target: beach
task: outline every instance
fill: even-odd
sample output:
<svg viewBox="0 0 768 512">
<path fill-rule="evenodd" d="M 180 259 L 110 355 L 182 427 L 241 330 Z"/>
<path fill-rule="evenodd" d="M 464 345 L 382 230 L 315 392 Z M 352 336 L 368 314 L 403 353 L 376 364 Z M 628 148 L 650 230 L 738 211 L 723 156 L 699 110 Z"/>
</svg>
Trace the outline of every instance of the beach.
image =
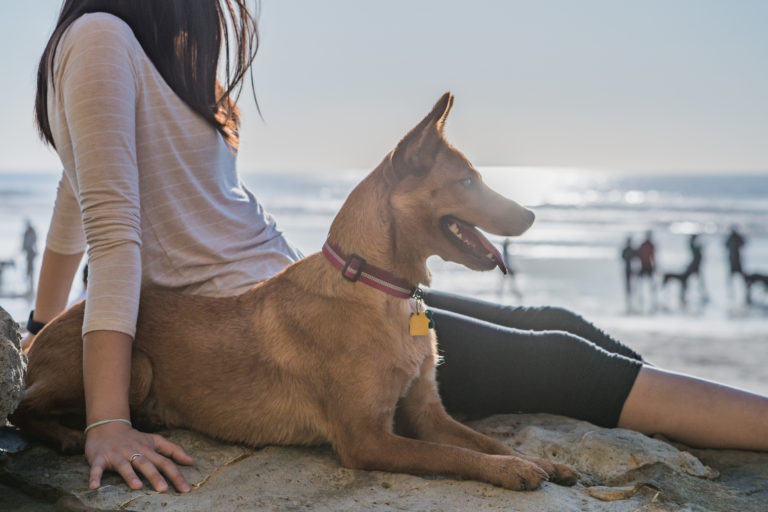
<svg viewBox="0 0 768 512">
<path fill-rule="evenodd" d="M 658 366 L 696 375 L 768 395 L 768 291 L 755 287 L 752 306 L 745 304 L 743 284 L 737 279 L 729 292 L 727 277 L 728 262 L 724 242 L 731 225 L 738 225 L 748 241 L 743 252 L 745 269 L 768 274 L 768 179 L 761 175 L 709 174 L 637 174 L 568 168 L 479 168 L 485 180 L 496 189 L 532 209 L 538 218 L 531 229 L 520 237 L 510 239 L 509 251 L 519 296 L 512 293 L 513 282 L 498 271 L 478 273 L 433 256 L 429 262 L 433 288 L 513 305 L 552 305 L 570 308 L 615 336 Z M 333 218 L 351 189 L 368 173 L 364 170 L 331 170 L 324 172 L 243 173 L 243 180 L 275 218 L 288 239 L 307 255 L 320 249 Z M 32 303 L 26 295 L 25 264 L 20 249 L 25 220 L 29 219 L 38 232 L 38 251 L 42 251 L 59 175 L 54 171 L 34 173 L 0 173 L 0 260 L 15 261 L 15 267 L 5 268 L 0 304 L 20 323 L 24 324 Z M 659 272 L 680 272 L 689 261 L 688 235 L 699 232 L 703 247 L 702 273 L 709 301 L 701 303 L 695 277 L 689 287 L 689 303 L 685 309 L 679 305 L 677 282 L 659 290 L 655 309 L 646 288 L 643 302 L 636 296 L 632 310 L 628 312 L 623 289 L 623 265 L 619 256 L 626 237 L 630 235 L 637 246 L 648 229 L 653 231 Z M 71 299 L 76 299 L 83 291 L 78 277 L 72 288 Z M 500 248 L 504 240 L 489 233 L 488 238 Z"/>
<path fill-rule="evenodd" d="M 652 365 L 768 395 L 768 311 L 765 291 L 756 289 L 754 305 L 747 305 L 738 280 L 729 292 L 724 239 L 731 224 L 738 224 L 747 238 L 745 267 L 768 270 L 768 187 L 764 178 L 749 176 L 642 176 L 610 175 L 573 170 L 481 169 L 491 185 L 536 211 L 537 220 L 532 229 L 508 245 L 515 280 L 496 271 L 479 273 L 435 257 L 430 259 L 433 288 L 512 305 L 556 305 L 576 311 L 640 353 Z M 600 429 L 584 422 L 543 415 L 491 417 L 472 426 L 531 454 L 558 458 L 580 470 L 583 479 L 572 489 L 548 484 L 534 493 L 511 493 L 485 484 L 343 469 L 329 448 L 268 448 L 260 450 L 222 444 L 188 431 L 171 431 L 165 434 L 185 446 L 199 462 L 185 472 L 196 487 L 191 496 L 175 498 L 146 491 L 128 491 L 113 474 L 98 492 L 85 489 L 87 466 L 82 456 L 63 456 L 39 445 L 27 446 L 11 428 L 0 435 L 0 505 L 19 510 L 80 510 L 84 506 L 133 510 L 195 510 L 226 503 L 228 509 L 292 508 L 394 510 L 401 509 L 566 510 L 625 511 L 634 510 L 764 510 L 768 502 L 764 454 L 690 449 L 619 429 Z M 332 219 L 351 189 L 366 173 L 362 171 L 325 173 L 245 173 L 244 179 L 292 242 L 308 255 L 321 247 Z M 51 173 L 0 173 L 0 260 L 13 260 L 16 265 L 5 272 L 0 304 L 23 324 L 32 304 L 25 287 L 24 264 L 19 248 L 26 218 L 37 228 L 41 251 L 59 176 Z M 657 300 L 635 298 L 629 311 L 623 292 L 623 266 L 618 254 L 628 234 L 637 244 L 648 229 L 653 230 L 660 271 L 678 271 L 688 263 L 688 235 L 700 232 L 704 247 L 702 271 L 709 301 L 701 301 L 694 282 L 686 309 L 679 304 L 677 287 L 660 288 Z M 78 279 L 70 294 L 73 301 L 82 291 Z M 489 234 L 499 247 L 505 240 Z"/>
</svg>

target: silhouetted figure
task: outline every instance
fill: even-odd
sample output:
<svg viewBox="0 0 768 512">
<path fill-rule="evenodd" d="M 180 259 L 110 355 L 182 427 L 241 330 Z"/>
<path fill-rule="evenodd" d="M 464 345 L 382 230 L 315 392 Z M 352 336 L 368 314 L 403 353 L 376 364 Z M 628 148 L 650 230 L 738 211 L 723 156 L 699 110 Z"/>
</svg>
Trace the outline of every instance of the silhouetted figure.
<svg viewBox="0 0 768 512">
<path fill-rule="evenodd" d="M 655 277 L 656 266 L 655 253 L 655 246 L 652 240 L 652 233 L 650 230 L 646 232 L 646 238 L 636 251 L 640 264 L 638 289 L 640 290 L 640 298 L 642 306 L 642 283 L 647 280 L 651 296 L 651 310 L 656 310 L 657 300 Z"/>
<path fill-rule="evenodd" d="M 700 300 L 703 304 L 708 301 L 708 296 L 701 271 L 701 265 L 703 257 L 703 250 L 697 234 L 691 234 L 689 240 L 689 247 L 691 251 L 691 260 L 685 272 L 688 278 L 696 276 L 699 284 L 700 294 Z"/>
<path fill-rule="evenodd" d="M 732 224 L 730 235 L 726 238 L 725 245 L 728 251 L 730 271 L 728 281 L 729 295 L 733 296 L 733 279 L 736 274 L 738 274 L 744 277 L 744 273 L 742 263 L 741 251 L 746 242 L 745 238 L 740 234 L 736 226 Z"/>
<path fill-rule="evenodd" d="M 503 277 L 501 294 L 503 294 L 504 290 L 504 286 L 506 282 L 510 282 L 510 288 L 512 292 L 517 298 L 518 301 L 522 302 L 523 298 L 522 294 L 517 284 L 515 276 L 516 272 L 512 264 L 511 256 L 509 248 L 510 242 L 508 238 L 505 238 L 502 247 L 502 258 L 507 270 L 507 274 Z"/>
<path fill-rule="evenodd" d="M 26 261 L 26 271 L 28 284 L 28 288 L 30 291 L 34 290 L 34 278 L 35 260 L 37 256 L 37 234 L 28 218 L 26 221 L 26 228 L 23 235 L 22 247 L 22 251 L 25 255 Z"/>
<path fill-rule="evenodd" d="M 621 253 L 621 257 L 624 263 L 625 292 L 625 296 L 627 311 L 628 313 L 632 311 L 632 306 L 634 270 L 634 261 L 637 256 L 637 252 L 632 246 L 632 237 L 628 236 L 626 239 L 625 245 Z"/>
<path fill-rule="evenodd" d="M 15 262 L 12 260 L 6 260 L 4 261 L 0 261 L 0 293 L 2 293 L 3 283 L 3 275 L 5 268 L 11 268 L 15 267 Z"/>
</svg>

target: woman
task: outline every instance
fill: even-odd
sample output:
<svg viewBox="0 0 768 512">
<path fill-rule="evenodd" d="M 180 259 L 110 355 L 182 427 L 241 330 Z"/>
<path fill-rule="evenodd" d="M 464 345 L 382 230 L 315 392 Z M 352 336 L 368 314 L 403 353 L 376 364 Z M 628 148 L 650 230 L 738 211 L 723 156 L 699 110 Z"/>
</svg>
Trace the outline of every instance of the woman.
<svg viewBox="0 0 768 512">
<path fill-rule="evenodd" d="M 83 332 L 86 415 L 86 455 L 91 466 L 90 487 L 98 487 L 104 470 L 116 470 L 134 490 L 142 486 L 136 472 L 143 474 L 157 491 L 167 490 L 167 478 L 180 492 L 190 489 L 174 463 L 192 464 L 184 449 L 158 436 L 139 432 L 131 427 L 127 395 L 140 285 L 172 287 L 185 293 L 219 296 L 237 295 L 301 257 L 240 181 L 235 170 L 238 114 L 234 99 L 253 58 L 258 40 L 255 21 L 243 0 L 65 0 L 56 28 L 40 62 L 36 115 L 42 137 L 56 148 L 64 167 L 41 270 L 35 310 L 30 314 L 29 329 L 33 333 L 64 308 L 74 274 L 87 244 L 90 273 Z M 443 397 L 450 410 L 472 414 L 521 411 L 540 411 L 567 414 L 608 426 L 622 426 L 648 433 L 659 432 L 689 443 L 710 446 L 768 449 L 768 399 L 644 366 L 639 356 L 569 311 L 552 308 L 506 308 L 428 290 L 426 300 L 434 310 L 445 361 L 438 373 Z M 226 70 L 225 83 L 216 82 L 216 70 Z M 34 333 L 24 339 L 26 348 L 33 342 Z M 225 62 L 219 66 L 221 45 Z"/>
</svg>

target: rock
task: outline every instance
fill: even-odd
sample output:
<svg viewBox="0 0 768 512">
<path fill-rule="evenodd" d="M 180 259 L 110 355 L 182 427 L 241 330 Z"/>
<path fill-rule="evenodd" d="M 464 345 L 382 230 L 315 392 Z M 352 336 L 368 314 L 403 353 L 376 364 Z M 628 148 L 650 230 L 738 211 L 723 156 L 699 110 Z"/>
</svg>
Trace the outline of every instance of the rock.
<svg viewBox="0 0 768 512">
<path fill-rule="evenodd" d="M 2 484 L 36 498 L 56 503 L 59 510 L 194 511 L 225 510 L 372 510 L 491 511 L 512 510 L 523 512 L 549 510 L 581 512 L 600 511 L 620 512 L 640 510 L 648 512 L 673 511 L 717 512 L 737 510 L 747 512 L 768 510 L 768 454 L 709 450 L 692 453 L 684 448 L 620 429 L 604 429 L 582 422 L 550 415 L 505 415 L 474 422 L 473 426 L 528 454 L 550 457 L 573 465 L 582 475 L 581 481 L 571 488 L 545 483 L 538 491 L 514 492 L 480 482 L 344 469 L 330 448 L 270 447 L 258 450 L 218 442 L 198 434 L 179 430 L 164 432 L 165 437 L 183 446 L 196 460 L 195 466 L 181 469 L 194 488 L 188 495 L 130 490 L 114 473 L 106 476 L 100 489 L 92 491 L 87 488 L 88 467 L 83 456 L 64 456 L 34 443 L 23 452 L 0 455 L 0 511 L 10 509 L 2 496 Z M 0 454 L 4 444 L 19 434 L 0 436 Z"/>
<path fill-rule="evenodd" d="M 632 497 L 641 489 L 644 484 L 637 484 L 623 487 L 595 486 L 585 489 L 585 493 L 602 501 L 614 501 L 627 499 Z"/>
<path fill-rule="evenodd" d="M 21 352 L 20 345 L 21 338 L 19 332 L 19 327 L 5 310 L 0 307 L 0 426 L 5 425 L 8 415 L 13 412 L 21 400 L 24 386 L 26 371 L 26 356 Z"/>
<path fill-rule="evenodd" d="M 570 465 L 596 483 L 604 482 L 622 475 L 631 470 L 655 463 L 663 463 L 679 473 L 704 478 L 717 478 L 717 472 L 707 467 L 690 453 L 677 449 L 672 445 L 629 430 L 600 428 L 587 422 L 572 420 L 564 423 L 561 417 L 542 414 L 525 416 L 523 420 L 510 422 L 511 416 L 498 416 L 486 419 L 472 427 L 492 437 L 507 437 L 506 444 L 527 454 L 548 458 Z"/>
</svg>

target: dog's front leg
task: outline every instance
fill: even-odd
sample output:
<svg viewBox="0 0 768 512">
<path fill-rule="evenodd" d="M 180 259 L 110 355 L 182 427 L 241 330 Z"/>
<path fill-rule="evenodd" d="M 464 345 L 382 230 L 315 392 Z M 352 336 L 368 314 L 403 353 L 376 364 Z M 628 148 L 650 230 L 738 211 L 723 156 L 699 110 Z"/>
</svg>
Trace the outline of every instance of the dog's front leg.
<svg viewBox="0 0 768 512">
<path fill-rule="evenodd" d="M 351 428 L 357 433 L 335 444 L 343 465 L 348 468 L 407 473 L 418 475 L 455 475 L 461 478 L 488 482 L 512 490 L 532 490 L 538 488 L 541 483 L 548 480 L 548 474 L 536 465 L 519 457 L 503 455 L 490 455 L 460 447 L 434 443 L 402 437 L 383 428 L 373 429 L 362 424 L 357 428 Z"/>
<path fill-rule="evenodd" d="M 402 426 L 417 438 L 427 441 L 457 446 L 494 455 L 512 455 L 530 461 L 545 470 L 553 482 L 563 485 L 573 485 L 577 480 L 577 474 L 567 466 L 544 459 L 527 456 L 495 440 L 472 429 L 455 420 L 446 412 L 439 396 L 435 379 L 435 369 L 433 359 L 430 357 L 423 363 L 419 377 L 414 381 L 405 397 L 401 400 L 397 418 Z"/>
<path fill-rule="evenodd" d="M 403 386 L 403 373 L 396 371 L 387 371 L 375 364 L 368 367 L 359 364 L 355 367 L 349 366 L 347 372 L 335 374 L 337 387 L 332 383 L 324 388 L 324 394 L 345 398 L 326 402 L 325 416 L 334 419 L 328 425 L 328 437 L 345 467 L 360 469 L 407 473 L 419 475 L 455 475 L 462 478 L 484 481 L 514 490 L 534 489 L 548 479 L 547 473 L 536 465 L 519 457 L 507 455 L 491 455 L 467 448 L 407 438 L 393 433 L 393 427 L 396 405 Z"/>
</svg>

